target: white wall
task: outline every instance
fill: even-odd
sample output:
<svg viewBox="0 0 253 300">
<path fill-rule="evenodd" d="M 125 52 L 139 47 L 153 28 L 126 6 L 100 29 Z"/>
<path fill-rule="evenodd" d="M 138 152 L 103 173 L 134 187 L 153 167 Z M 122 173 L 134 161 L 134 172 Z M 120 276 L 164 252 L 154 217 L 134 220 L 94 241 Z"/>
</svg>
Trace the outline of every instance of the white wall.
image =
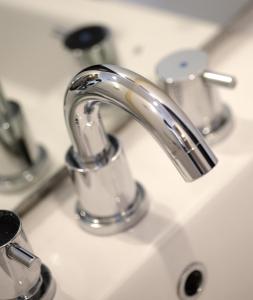
<svg viewBox="0 0 253 300">
<path fill-rule="evenodd" d="M 159 9 L 166 9 L 173 12 L 194 17 L 199 18 L 218 23 L 224 23 L 236 13 L 240 8 L 250 0 L 114 0 L 117 1 L 122 1 L 133 2 L 141 4 L 155 7 Z"/>
</svg>

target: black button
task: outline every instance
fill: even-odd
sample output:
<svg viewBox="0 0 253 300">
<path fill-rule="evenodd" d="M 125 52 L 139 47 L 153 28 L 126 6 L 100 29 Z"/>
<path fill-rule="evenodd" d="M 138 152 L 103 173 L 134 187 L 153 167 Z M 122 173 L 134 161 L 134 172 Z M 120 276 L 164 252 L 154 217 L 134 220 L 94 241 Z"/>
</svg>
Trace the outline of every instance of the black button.
<svg viewBox="0 0 253 300">
<path fill-rule="evenodd" d="M 67 35 L 64 41 L 65 46 L 70 50 L 79 49 L 83 50 L 88 49 L 104 40 L 108 34 L 109 30 L 106 28 L 107 27 L 94 25 L 94 26 L 83 27 L 76 30 L 72 32 Z"/>
</svg>

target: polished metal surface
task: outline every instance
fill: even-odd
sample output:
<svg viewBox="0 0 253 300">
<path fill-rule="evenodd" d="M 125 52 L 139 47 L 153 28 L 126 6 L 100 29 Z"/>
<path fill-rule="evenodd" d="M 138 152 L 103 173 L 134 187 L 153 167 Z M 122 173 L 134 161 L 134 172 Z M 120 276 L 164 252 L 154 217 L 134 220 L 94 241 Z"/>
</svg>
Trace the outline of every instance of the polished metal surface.
<svg viewBox="0 0 253 300">
<path fill-rule="evenodd" d="M 245 28 L 248 28 L 248 22 L 251 20 L 253 3 L 252 1 L 248 1 L 248 4 L 243 7 L 226 25 L 222 27 L 220 31 L 209 40 L 204 43 L 201 48 L 203 50 L 209 55 L 209 62 L 213 63 L 217 63 L 216 60 L 221 58 L 219 51 L 223 46 L 228 44 L 232 37 L 236 35 L 241 35 L 245 30 Z M 17 208 L 17 212 L 23 214 L 27 213 L 31 209 L 47 196 L 50 192 L 54 191 L 64 180 L 68 176 L 63 165 L 57 172 L 52 175 L 44 182 L 38 188 L 38 190 L 36 190 L 24 198 L 24 200 Z M 66 34 L 67 30 L 60 28 L 55 30 L 55 34 L 58 38 L 62 38 Z M 31 200 L 31 206 L 29 203 Z"/>
<path fill-rule="evenodd" d="M 100 24 L 93 24 L 91 25 L 73 29 L 69 32 L 64 34 L 63 39 L 65 47 L 78 63 L 81 69 L 87 67 L 91 65 L 106 64 L 119 64 L 112 30 L 108 27 Z M 104 105 L 102 105 L 101 110 L 101 114 L 103 117 L 105 127 L 108 127 L 116 130 L 126 124 L 129 119 L 129 115 L 122 110 L 120 110 L 115 107 Z"/>
<path fill-rule="evenodd" d="M 108 27 L 100 25 L 91 25 L 72 30 L 64 35 L 64 45 L 73 55 L 79 62 L 82 67 L 86 67 L 92 65 L 105 63 L 110 64 L 116 64 L 118 59 L 115 47 L 111 30 Z"/>
<path fill-rule="evenodd" d="M 135 207 L 135 214 L 139 215 L 139 220 L 145 214 L 147 207 L 144 200 L 139 202 L 138 193 L 139 185 L 134 182 L 129 170 L 122 150 L 116 138 L 106 134 L 99 113 L 101 103 L 114 105 L 125 110 L 144 126 L 153 136 L 168 155 L 180 173 L 186 181 L 192 181 L 202 176 L 211 170 L 217 162 L 215 157 L 200 133 L 177 105 L 157 87 L 145 78 L 131 71 L 113 65 L 101 65 L 87 68 L 76 75 L 67 89 L 64 106 L 65 117 L 66 123 L 73 146 L 69 150 L 66 156 L 66 162 L 77 191 L 79 201 L 78 206 L 79 214 L 86 228 L 91 221 L 102 223 L 106 218 L 122 224 L 115 225 L 111 223 L 96 227 L 90 226 L 87 230 L 96 234 L 110 234 L 128 228 L 137 222 L 136 218 L 132 218 L 128 221 L 117 216 L 127 215 L 131 207 Z M 140 204 L 136 207 L 137 200 Z"/>
<path fill-rule="evenodd" d="M 186 113 L 208 141 L 208 142 L 213 143 L 220 141 L 226 136 L 232 127 L 232 119 L 229 108 L 221 101 L 214 86 L 220 86 L 228 88 L 234 88 L 236 84 L 236 79 L 232 76 L 218 73 L 208 70 L 208 57 L 206 53 L 200 50 L 183 50 L 174 53 L 166 57 L 160 61 L 157 67 L 157 72 L 161 86 L 169 96 L 176 101 Z"/>
<path fill-rule="evenodd" d="M 26 187 L 37 181 L 44 173 L 48 166 L 48 159 L 47 154 L 44 148 L 35 144 L 32 138 L 20 106 L 17 102 L 6 100 L 2 92 L 0 95 L 0 162 L 1 166 L 0 171 L 0 192 L 12 192 Z"/>
<path fill-rule="evenodd" d="M 70 148 L 66 156 L 66 161 L 72 181 L 74 182 L 78 196 L 78 200 L 76 210 L 81 222 L 81 226 L 87 231 L 99 235 L 107 235 L 123 231 L 137 223 L 146 213 L 148 209 L 148 202 L 143 189 L 140 184 L 134 182 L 131 175 L 123 152 L 115 137 L 109 137 L 111 145 L 111 153 L 107 153 L 96 160 L 87 164 L 78 165 L 73 148 Z"/>
<path fill-rule="evenodd" d="M 39 294 L 39 298 L 41 300 L 50 300 L 54 299 L 56 292 L 56 283 L 50 271 L 47 267 L 46 265 L 42 264 L 41 268 L 41 272 L 42 284 L 41 289 Z M 39 299 L 38 298 L 37 299 L 33 299 L 35 300 Z"/>
<path fill-rule="evenodd" d="M 19 217 L 11 211 L 0 210 L 0 299 L 3 300 L 26 300 L 35 300 L 41 299 L 42 295 L 44 295 L 49 287 L 51 291 L 46 294 L 51 296 L 44 299 L 52 300 L 55 292 L 55 287 L 53 287 L 53 280 L 51 277 L 51 285 L 49 285 L 48 280 L 43 273 L 46 267 L 41 265 L 40 259 L 32 253 L 31 247 L 22 228 L 22 227 Z"/>
<path fill-rule="evenodd" d="M 17 215 L 9 211 L 0 210 L 0 215 L 0 300 L 14 299 L 25 296 L 30 297 L 32 292 L 35 294 L 40 287 L 41 284 L 40 273 L 41 264 L 40 259 L 35 256 L 32 252 L 31 247 L 22 229 L 21 223 Z M 36 285 L 37 289 L 33 290 Z"/>
<path fill-rule="evenodd" d="M 236 81 L 235 77 L 225 74 L 217 73 L 209 71 L 204 71 L 202 75 L 202 77 L 206 83 L 215 84 L 222 87 L 230 88 L 234 88 L 236 85 Z"/>
</svg>

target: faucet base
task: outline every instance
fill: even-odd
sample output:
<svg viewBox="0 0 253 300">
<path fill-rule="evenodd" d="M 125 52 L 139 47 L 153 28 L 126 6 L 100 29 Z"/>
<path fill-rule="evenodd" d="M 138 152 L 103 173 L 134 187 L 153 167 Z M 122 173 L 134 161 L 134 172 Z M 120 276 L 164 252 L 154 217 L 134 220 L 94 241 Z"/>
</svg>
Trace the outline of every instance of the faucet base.
<svg viewBox="0 0 253 300">
<path fill-rule="evenodd" d="M 49 269 L 44 265 L 42 265 L 41 270 L 41 276 L 43 281 L 40 292 L 40 300 L 51 300 L 54 298 L 56 291 L 56 284 L 54 279 Z"/>
<path fill-rule="evenodd" d="M 148 210 L 149 206 L 149 202 L 146 197 L 145 192 L 142 186 L 138 183 L 136 183 L 136 195 L 134 200 L 130 206 L 126 210 L 111 216 L 107 217 L 98 217 L 91 215 L 82 209 L 79 200 L 77 203 L 76 209 L 80 222 L 81 227 L 86 231 L 93 234 L 101 236 L 110 235 L 124 231 L 135 225 L 137 223 L 145 216 Z"/>
<path fill-rule="evenodd" d="M 48 167 L 49 163 L 48 155 L 46 151 L 42 146 L 38 146 L 38 153 L 37 158 L 33 164 L 29 169 L 25 169 L 22 173 L 17 174 L 13 176 L 0 176 L 0 192 L 15 192 L 26 188 L 38 181 L 45 173 Z"/>
<path fill-rule="evenodd" d="M 201 127 L 198 128 L 202 134 L 209 144 L 213 145 L 223 140 L 230 132 L 233 126 L 233 120 L 231 112 L 229 108 L 225 105 L 223 105 L 223 107 L 222 112 L 211 121 L 208 125 Z"/>
<path fill-rule="evenodd" d="M 49 269 L 43 263 L 41 266 L 41 273 L 40 278 L 37 284 L 30 290 L 28 294 L 24 296 L 20 296 L 16 298 L 12 300 L 51 300 L 54 298 L 56 291 L 56 284 Z"/>
</svg>

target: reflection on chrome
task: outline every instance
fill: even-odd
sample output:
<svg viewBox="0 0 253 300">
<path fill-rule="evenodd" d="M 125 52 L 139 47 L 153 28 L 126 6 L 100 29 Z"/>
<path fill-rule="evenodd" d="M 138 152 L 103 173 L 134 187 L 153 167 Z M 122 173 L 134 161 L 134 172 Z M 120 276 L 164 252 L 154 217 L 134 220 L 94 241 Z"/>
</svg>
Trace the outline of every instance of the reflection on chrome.
<svg viewBox="0 0 253 300">
<path fill-rule="evenodd" d="M 23 230 L 21 222 L 17 215 L 10 211 L 4 210 L 0 210 L 0 299 L 7 300 L 11 299 L 14 300 L 40 300 L 52 300 L 55 294 L 56 286 L 51 274 L 47 267 L 41 263 L 40 259 L 32 253 L 31 247 Z"/>
</svg>

